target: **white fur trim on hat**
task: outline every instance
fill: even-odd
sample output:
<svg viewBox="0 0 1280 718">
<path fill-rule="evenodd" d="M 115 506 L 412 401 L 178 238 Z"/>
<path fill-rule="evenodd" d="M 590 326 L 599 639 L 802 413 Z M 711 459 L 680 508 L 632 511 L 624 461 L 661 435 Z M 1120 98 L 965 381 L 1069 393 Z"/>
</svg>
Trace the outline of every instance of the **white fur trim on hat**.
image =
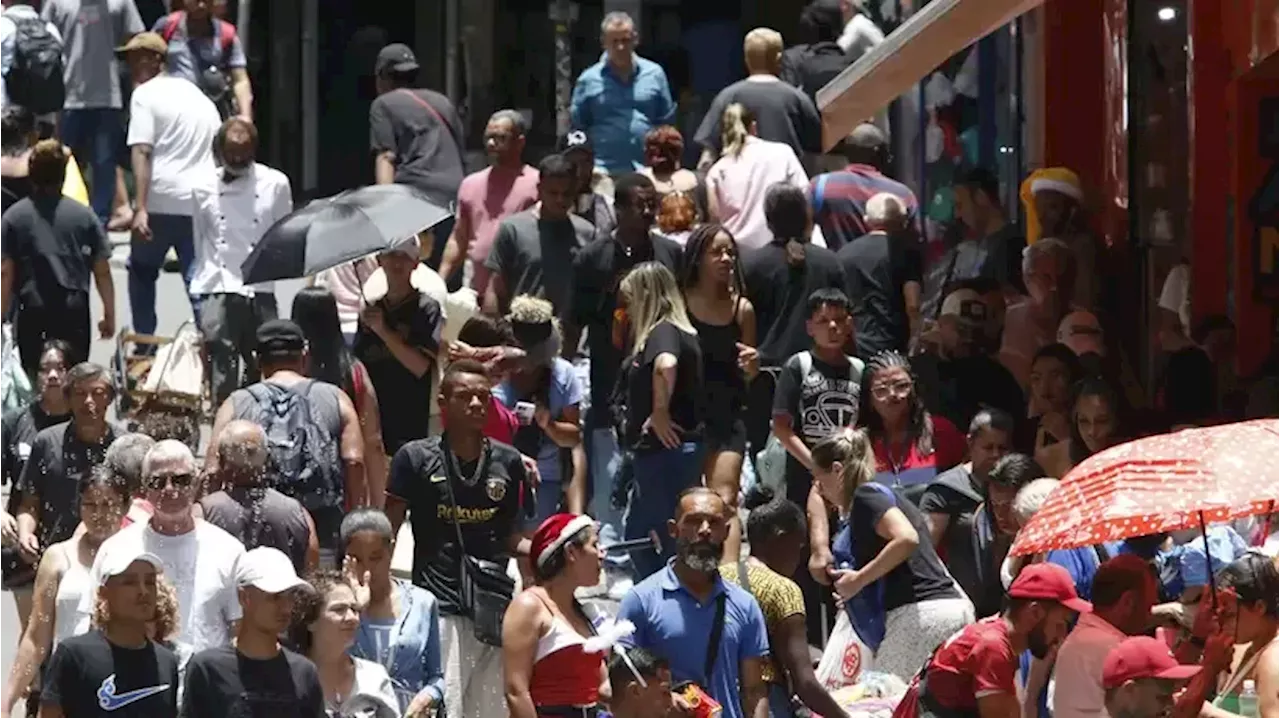
<svg viewBox="0 0 1280 718">
<path fill-rule="evenodd" d="M 1083 201 L 1083 193 L 1080 187 L 1072 183 L 1062 180 L 1045 178 L 1041 177 L 1032 180 L 1031 185 L 1031 190 L 1032 194 L 1043 191 L 1055 191 L 1073 198 L 1079 201 Z"/>
<path fill-rule="evenodd" d="M 594 525 L 596 521 L 586 514 L 577 516 L 566 524 L 557 537 L 543 549 L 536 559 L 538 567 L 544 566 L 554 552 L 568 541 L 576 534 L 583 529 Z"/>
</svg>

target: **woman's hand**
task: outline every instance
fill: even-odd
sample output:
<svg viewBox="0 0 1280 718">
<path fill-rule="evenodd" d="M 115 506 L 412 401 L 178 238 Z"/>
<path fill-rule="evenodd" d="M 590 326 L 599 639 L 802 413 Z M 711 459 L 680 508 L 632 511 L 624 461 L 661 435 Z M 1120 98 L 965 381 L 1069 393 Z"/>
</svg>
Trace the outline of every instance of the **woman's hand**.
<svg viewBox="0 0 1280 718">
<path fill-rule="evenodd" d="M 417 693 L 408 706 L 404 714 L 405 718 L 429 718 L 435 707 L 435 700 L 434 696 L 430 690 L 424 688 Z"/>
<path fill-rule="evenodd" d="M 758 372 L 759 368 L 759 357 L 757 349 L 740 342 L 736 344 L 738 352 L 738 365 L 748 376 L 752 376 Z"/>
<path fill-rule="evenodd" d="M 837 597 L 843 600 L 848 600 L 858 595 L 865 586 L 865 579 L 862 571 L 850 569 L 828 569 Z"/>
<path fill-rule="evenodd" d="M 667 449 L 675 449 L 681 445 L 681 433 L 684 429 L 672 421 L 667 410 L 654 410 L 643 426 L 644 431 L 651 431 Z"/>
<path fill-rule="evenodd" d="M 834 557 L 829 550 L 819 550 L 811 553 L 809 561 L 809 571 L 814 580 L 821 585 L 831 585 L 831 579 L 829 570 L 834 561 Z"/>
<path fill-rule="evenodd" d="M 368 606 L 370 599 L 370 571 L 360 571 L 357 561 L 349 555 L 343 559 L 343 572 L 350 580 L 354 590 L 356 602 L 361 613 Z"/>
</svg>

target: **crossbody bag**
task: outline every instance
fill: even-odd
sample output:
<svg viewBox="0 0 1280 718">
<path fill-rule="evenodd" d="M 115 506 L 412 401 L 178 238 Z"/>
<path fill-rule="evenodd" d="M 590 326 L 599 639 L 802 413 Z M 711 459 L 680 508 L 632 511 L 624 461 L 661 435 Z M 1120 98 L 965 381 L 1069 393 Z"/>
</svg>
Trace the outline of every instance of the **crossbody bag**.
<svg viewBox="0 0 1280 718">
<path fill-rule="evenodd" d="M 515 581 L 506 574 L 505 566 L 499 563 L 471 556 L 467 553 L 458 518 L 459 510 L 452 486 L 454 479 L 463 480 L 460 468 L 443 438 L 441 444 L 446 470 L 446 489 L 452 510 L 452 519 L 458 543 L 460 573 L 459 578 L 459 609 L 473 621 L 475 639 L 488 646 L 502 647 L 502 628 L 504 616 L 514 594 Z M 491 459 L 491 446 L 486 439 L 481 455 L 479 475 L 484 478 Z"/>
</svg>

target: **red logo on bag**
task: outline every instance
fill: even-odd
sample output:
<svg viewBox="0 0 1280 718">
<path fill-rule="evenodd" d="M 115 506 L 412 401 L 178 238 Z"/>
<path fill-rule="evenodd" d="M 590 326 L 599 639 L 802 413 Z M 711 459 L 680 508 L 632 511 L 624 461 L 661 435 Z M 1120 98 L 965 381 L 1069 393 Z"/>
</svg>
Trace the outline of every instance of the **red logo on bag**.
<svg viewBox="0 0 1280 718">
<path fill-rule="evenodd" d="M 860 673 L 861 667 L 861 648 L 856 641 L 851 641 L 847 646 L 843 656 L 841 666 L 844 677 L 849 679 L 854 678 Z"/>
</svg>

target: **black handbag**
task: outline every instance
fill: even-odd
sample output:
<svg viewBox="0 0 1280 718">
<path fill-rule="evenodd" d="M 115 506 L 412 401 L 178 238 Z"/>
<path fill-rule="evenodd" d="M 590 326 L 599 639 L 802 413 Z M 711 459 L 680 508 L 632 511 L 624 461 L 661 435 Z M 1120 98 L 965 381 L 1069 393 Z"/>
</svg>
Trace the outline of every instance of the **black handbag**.
<svg viewBox="0 0 1280 718">
<path fill-rule="evenodd" d="M 460 609 L 472 620 L 476 639 L 485 645 L 502 647 L 502 627 L 506 611 L 514 595 L 515 581 L 507 575 L 504 564 L 469 556 L 466 551 L 458 519 L 459 509 L 452 487 L 454 477 L 462 481 L 461 472 L 443 439 L 441 445 L 445 457 L 446 475 L 445 485 L 452 509 L 452 519 L 457 537 L 460 569 L 459 584 Z M 482 478 L 486 472 L 490 457 L 490 444 L 486 441 L 480 458 Z"/>
</svg>

